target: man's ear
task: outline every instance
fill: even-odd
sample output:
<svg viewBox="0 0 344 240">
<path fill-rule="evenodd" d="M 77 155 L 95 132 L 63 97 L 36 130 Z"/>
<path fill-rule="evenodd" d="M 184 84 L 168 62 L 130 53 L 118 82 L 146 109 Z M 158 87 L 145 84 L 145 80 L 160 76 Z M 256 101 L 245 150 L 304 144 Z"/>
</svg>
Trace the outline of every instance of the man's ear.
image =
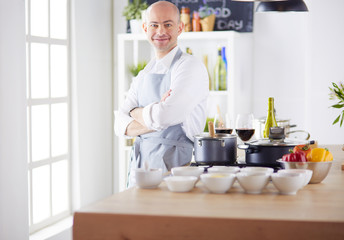
<svg viewBox="0 0 344 240">
<path fill-rule="evenodd" d="M 181 34 L 185 26 L 183 22 L 181 21 L 180 20 L 178 27 L 178 34 Z"/>
<path fill-rule="evenodd" d="M 145 21 L 142 25 L 142 28 L 145 33 L 147 33 L 147 24 Z"/>
</svg>

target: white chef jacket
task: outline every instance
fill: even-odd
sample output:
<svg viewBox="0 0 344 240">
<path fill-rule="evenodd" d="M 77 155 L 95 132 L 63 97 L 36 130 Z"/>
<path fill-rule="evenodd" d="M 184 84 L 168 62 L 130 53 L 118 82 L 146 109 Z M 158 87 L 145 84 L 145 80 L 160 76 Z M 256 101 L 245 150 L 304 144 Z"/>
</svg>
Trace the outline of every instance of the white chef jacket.
<svg viewBox="0 0 344 240">
<path fill-rule="evenodd" d="M 193 141 L 194 136 L 201 133 L 205 127 L 206 117 L 206 110 L 207 98 L 209 94 L 209 80 L 207 70 L 203 63 L 195 57 L 184 52 L 177 62 L 176 62 L 171 70 L 171 95 L 163 102 L 155 102 L 143 107 L 143 118 L 146 125 L 149 129 L 159 131 L 174 125 L 182 123 L 182 128 L 188 138 Z M 115 132 L 117 136 L 124 136 L 127 126 L 134 119 L 129 116 L 129 111 L 135 107 L 138 107 L 137 94 L 140 89 L 138 89 L 138 82 L 143 78 L 145 74 L 150 73 L 164 74 L 168 72 L 174 57 L 178 49 L 178 45 L 161 59 L 152 59 L 133 81 L 131 85 L 124 103 L 115 114 Z"/>
</svg>

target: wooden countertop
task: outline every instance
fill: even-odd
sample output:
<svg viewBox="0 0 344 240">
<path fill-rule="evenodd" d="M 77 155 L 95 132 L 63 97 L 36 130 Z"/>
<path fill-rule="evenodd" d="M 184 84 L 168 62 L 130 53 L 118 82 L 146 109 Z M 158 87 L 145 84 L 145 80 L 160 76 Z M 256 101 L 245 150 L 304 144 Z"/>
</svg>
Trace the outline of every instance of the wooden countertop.
<svg viewBox="0 0 344 240">
<path fill-rule="evenodd" d="M 102 239 L 229 239 L 230 235 L 234 239 L 291 239 L 344 239 L 344 173 L 341 169 L 341 165 L 344 161 L 344 153 L 339 146 L 328 146 L 335 158 L 329 174 L 321 184 L 309 184 L 301 190 L 294 196 L 279 195 L 274 186 L 270 182 L 262 194 L 256 195 L 245 194 L 237 182 L 233 186 L 227 194 L 209 194 L 200 181 L 190 193 L 174 193 L 169 191 L 165 184 L 161 184 L 158 189 L 140 189 L 135 187 L 114 195 L 95 203 L 76 212 L 74 216 L 73 240 Z"/>
</svg>

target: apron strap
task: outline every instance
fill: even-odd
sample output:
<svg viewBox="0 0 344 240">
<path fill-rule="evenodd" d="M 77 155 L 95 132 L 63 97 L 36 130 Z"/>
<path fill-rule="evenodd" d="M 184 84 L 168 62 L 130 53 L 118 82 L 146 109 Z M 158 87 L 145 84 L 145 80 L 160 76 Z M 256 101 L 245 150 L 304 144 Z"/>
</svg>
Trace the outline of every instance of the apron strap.
<svg viewBox="0 0 344 240">
<path fill-rule="evenodd" d="M 193 149 L 193 145 L 189 143 L 191 143 L 191 141 L 187 142 L 182 142 L 175 140 L 163 138 L 157 137 L 152 137 L 148 138 L 141 138 L 141 141 L 145 141 L 158 144 L 160 144 L 158 143 L 171 146 L 182 147 L 192 149 Z"/>
</svg>

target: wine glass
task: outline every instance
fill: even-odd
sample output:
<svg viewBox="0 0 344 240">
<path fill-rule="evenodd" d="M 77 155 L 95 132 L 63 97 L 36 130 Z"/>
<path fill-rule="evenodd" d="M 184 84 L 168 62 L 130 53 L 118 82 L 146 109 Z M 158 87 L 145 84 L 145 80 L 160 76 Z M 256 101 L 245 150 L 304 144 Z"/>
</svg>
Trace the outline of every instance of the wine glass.
<svg viewBox="0 0 344 240">
<path fill-rule="evenodd" d="M 240 139 L 244 142 L 245 142 L 251 139 L 255 132 L 254 125 L 254 117 L 252 113 L 247 113 L 243 114 L 238 114 L 236 120 L 236 132 Z"/>
<path fill-rule="evenodd" d="M 231 134 L 233 130 L 230 125 L 230 120 L 226 113 L 226 117 L 223 117 L 221 113 L 218 113 L 215 115 L 214 122 L 215 133 L 220 134 L 218 133 Z"/>
</svg>

